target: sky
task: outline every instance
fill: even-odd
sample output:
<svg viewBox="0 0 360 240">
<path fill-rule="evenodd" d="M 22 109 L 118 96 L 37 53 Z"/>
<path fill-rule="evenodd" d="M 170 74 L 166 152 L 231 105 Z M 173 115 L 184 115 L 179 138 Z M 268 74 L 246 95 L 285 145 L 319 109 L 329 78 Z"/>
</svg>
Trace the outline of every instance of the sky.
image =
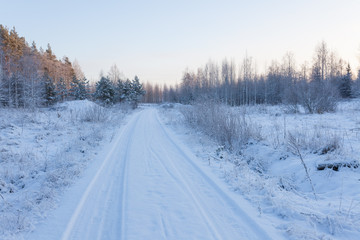
<svg viewBox="0 0 360 240">
<path fill-rule="evenodd" d="M 292 52 L 299 66 L 306 61 L 311 64 L 316 46 L 322 41 L 326 42 L 329 48 L 350 63 L 355 73 L 360 65 L 360 0 L 221 0 L 131 0 L 127 1 L 117 0 L 70 0 L 55 1 L 43 0 L 0 0 L 0 23 L 10 28 L 15 27 L 20 36 L 24 36 L 29 43 L 35 41 L 38 47 L 46 48 L 49 42 L 58 59 L 67 55 L 71 61 L 77 60 L 87 78 L 94 81 L 98 80 L 101 70 L 106 74 L 114 63 L 128 79 L 138 75 L 142 82 L 174 84 L 179 82 L 185 69 L 195 70 L 205 65 L 210 60 L 220 63 L 225 58 L 240 64 L 244 57 L 248 56 L 255 60 L 257 72 L 264 72 L 274 59 L 280 61 L 286 52 Z"/>
</svg>

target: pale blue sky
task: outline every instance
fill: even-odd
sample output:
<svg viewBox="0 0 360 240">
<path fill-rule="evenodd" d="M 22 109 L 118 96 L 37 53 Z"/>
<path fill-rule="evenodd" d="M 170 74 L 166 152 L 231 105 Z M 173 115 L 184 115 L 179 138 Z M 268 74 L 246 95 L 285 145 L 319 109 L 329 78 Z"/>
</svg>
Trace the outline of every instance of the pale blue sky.
<svg viewBox="0 0 360 240">
<path fill-rule="evenodd" d="M 131 79 L 136 73 L 143 82 L 178 83 L 185 68 L 194 69 L 203 65 L 210 59 L 219 62 L 226 57 L 240 63 L 246 53 L 255 59 L 258 71 L 263 72 L 273 59 L 280 60 L 288 50 L 294 53 L 298 64 L 302 64 L 305 60 L 311 61 L 316 45 L 323 40 L 345 60 L 351 62 L 354 71 L 360 65 L 358 59 L 360 43 L 360 0 L 263 0 L 243 1 L 212 0 L 152 1 L 139 0 L 125 1 L 105 0 L 99 1 L 71 0 L 54 1 L 48 0 L 0 0 L 0 23 L 9 27 L 15 26 L 19 34 L 26 37 L 28 42 L 35 40 L 38 45 L 46 48 L 47 42 L 51 44 L 53 50 L 60 59 L 64 54 L 72 60 L 77 59 L 87 77 L 96 81 L 101 70 L 106 73 L 112 64 L 116 64 L 125 75 Z"/>
</svg>

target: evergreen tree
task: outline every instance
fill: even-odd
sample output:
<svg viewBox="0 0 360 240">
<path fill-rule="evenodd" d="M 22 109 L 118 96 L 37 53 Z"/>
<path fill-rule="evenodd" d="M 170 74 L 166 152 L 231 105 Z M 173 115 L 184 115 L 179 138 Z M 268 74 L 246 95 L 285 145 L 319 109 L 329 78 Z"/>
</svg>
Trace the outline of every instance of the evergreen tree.
<svg viewBox="0 0 360 240">
<path fill-rule="evenodd" d="M 115 91 L 113 86 L 111 82 L 108 78 L 104 77 L 100 77 L 102 78 L 96 83 L 96 89 L 94 94 L 94 98 L 106 105 L 110 105 L 114 103 L 115 97 Z"/>
<path fill-rule="evenodd" d="M 59 82 L 56 85 L 58 100 L 62 102 L 66 100 L 68 96 L 68 91 L 66 87 L 66 84 L 63 78 L 60 78 Z"/>
<path fill-rule="evenodd" d="M 140 82 L 139 78 L 136 75 L 131 83 L 131 90 L 129 96 L 129 100 L 133 107 L 134 108 L 136 108 L 138 105 L 139 101 L 140 101 L 142 96 L 145 95 L 145 92 L 141 83 Z"/>
<path fill-rule="evenodd" d="M 125 99 L 124 92 L 124 84 L 119 78 L 116 83 L 115 90 L 115 102 L 121 102 Z"/>
<path fill-rule="evenodd" d="M 55 85 L 53 82 L 53 81 L 46 71 L 43 77 L 44 91 L 44 100 L 45 106 L 49 106 L 53 105 L 56 101 L 56 92 Z"/>
<path fill-rule="evenodd" d="M 352 75 L 350 65 L 349 63 L 346 70 L 346 74 L 341 80 L 341 82 L 339 88 L 340 94 L 342 98 L 350 98 L 351 96 L 351 87 L 352 79 L 351 81 Z"/>
<path fill-rule="evenodd" d="M 84 100 L 88 98 L 88 80 L 84 77 L 83 79 L 79 80 L 78 90 L 79 88 L 78 94 L 77 96 L 79 100 Z"/>
<path fill-rule="evenodd" d="M 128 78 L 123 84 L 123 89 L 122 98 L 127 101 L 130 101 L 130 97 L 132 90 L 132 85 L 130 80 Z"/>
<path fill-rule="evenodd" d="M 86 79 L 84 78 L 80 80 L 76 78 L 76 77 L 74 74 L 72 82 L 70 84 L 71 88 L 70 89 L 70 93 L 74 100 L 83 100 L 87 98 L 87 89 L 86 85 L 88 84 Z"/>
<path fill-rule="evenodd" d="M 359 68 L 357 78 L 355 82 L 352 85 L 352 96 L 356 97 L 360 97 L 360 70 Z"/>
</svg>

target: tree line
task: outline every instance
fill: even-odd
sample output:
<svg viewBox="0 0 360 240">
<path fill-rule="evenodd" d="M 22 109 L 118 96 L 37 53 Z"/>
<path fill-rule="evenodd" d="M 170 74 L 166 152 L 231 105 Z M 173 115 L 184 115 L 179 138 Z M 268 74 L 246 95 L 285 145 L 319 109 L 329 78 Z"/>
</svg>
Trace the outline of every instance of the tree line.
<svg viewBox="0 0 360 240">
<path fill-rule="evenodd" d="M 316 48 L 311 64 L 305 63 L 298 67 L 295 62 L 295 55 L 290 52 L 286 53 L 281 61 L 273 61 L 264 73 L 258 73 L 253 59 L 247 56 L 242 60 L 241 64 L 237 66 L 234 61 L 224 59 L 220 65 L 210 60 L 204 67 L 198 68 L 196 72 L 189 70 L 184 71 L 180 84 L 169 87 L 165 85 L 162 87 L 148 83 L 144 86 L 147 93 L 144 98 L 144 102 L 178 102 L 187 104 L 201 100 L 210 100 L 228 104 L 232 106 L 255 104 L 286 104 L 290 111 L 299 111 L 299 106 L 303 106 L 308 113 L 320 113 L 334 110 L 338 99 L 358 97 L 360 93 L 360 69 L 355 80 L 350 64 L 339 57 L 327 47 L 326 42 L 322 41 Z"/>
<path fill-rule="evenodd" d="M 131 82 L 129 79 L 123 80 L 112 74 L 118 69 L 111 69 L 108 76 L 101 76 L 99 81 L 94 84 L 90 84 L 83 73 L 77 61 L 72 62 L 65 55 L 62 59 L 58 59 L 52 50 L 49 43 L 46 50 L 38 49 L 34 41 L 31 45 L 26 42 L 24 37 L 19 36 L 15 28 L 10 29 L 0 24 L 0 106 L 19 108 L 30 108 L 46 106 L 51 106 L 57 102 L 61 102 L 69 100 L 79 100 L 90 99 L 108 105 L 124 101 L 130 102 L 134 108 L 136 107 L 141 97 L 145 93 L 137 75 Z"/>
<path fill-rule="evenodd" d="M 106 105 L 111 105 L 117 103 L 125 102 L 130 104 L 135 109 L 145 93 L 145 91 L 139 79 L 136 75 L 133 80 L 130 81 L 129 79 L 123 80 L 119 78 L 112 79 L 110 75 L 106 77 L 102 75 L 101 79 L 96 83 L 96 88 L 93 97 L 97 100 Z"/>
</svg>

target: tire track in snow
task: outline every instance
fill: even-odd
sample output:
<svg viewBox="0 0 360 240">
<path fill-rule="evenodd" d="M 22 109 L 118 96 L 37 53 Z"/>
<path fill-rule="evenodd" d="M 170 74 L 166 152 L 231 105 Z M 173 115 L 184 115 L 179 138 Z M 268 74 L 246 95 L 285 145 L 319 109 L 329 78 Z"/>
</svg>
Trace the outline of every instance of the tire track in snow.
<svg viewBox="0 0 360 240">
<path fill-rule="evenodd" d="M 187 152 L 180 148 L 179 144 L 170 136 L 167 130 L 161 122 L 157 112 L 155 112 L 157 122 L 161 129 L 164 135 L 167 139 L 177 150 L 177 151 L 186 161 L 208 184 L 208 185 L 212 187 L 214 191 L 218 193 L 218 197 L 219 195 L 237 215 L 242 218 L 244 223 L 246 223 L 249 228 L 261 239 L 272 239 L 252 218 L 245 213 L 233 199 L 229 196 L 212 180 L 191 160 L 196 157 L 190 157 Z M 175 170 L 176 168 L 174 165 L 173 167 Z M 222 239 L 221 237 L 218 239 Z"/>
<path fill-rule="evenodd" d="M 164 238 L 164 239 L 168 239 L 169 233 L 168 235 L 168 230 L 167 230 L 169 226 L 166 224 L 165 223 L 164 216 L 161 212 L 160 214 L 161 229 L 162 233 L 162 234 Z"/>
<path fill-rule="evenodd" d="M 155 157 L 169 176 L 174 179 L 174 182 L 178 185 L 180 189 L 184 189 L 185 186 L 185 194 L 191 198 L 194 203 L 196 207 L 195 208 L 196 210 L 200 215 L 206 224 L 207 228 L 214 238 L 215 239 L 222 239 L 221 235 L 219 233 L 216 229 L 217 229 L 216 224 L 213 223 L 208 215 L 200 203 L 200 202 L 190 187 L 189 184 L 176 168 L 171 164 L 172 166 L 172 170 L 171 172 L 162 160 L 160 160 L 163 158 L 153 151 L 153 149 L 149 148 L 150 151 Z M 171 173 L 175 171 L 175 174 Z"/>
<path fill-rule="evenodd" d="M 107 147 L 108 151 L 102 161 L 97 163 L 83 180 L 80 188 L 76 188 L 78 194 L 70 206 L 65 205 L 63 209 L 67 210 L 63 217 L 61 228 L 52 236 L 50 227 L 50 239 L 60 239 L 64 240 L 73 239 L 177 239 L 271 239 L 264 230 L 248 215 L 241 208 L 233 198 L 200 169 L 195 162 L 196 158 L 186 147 L 177 142 L 176 135 L 172 136 L 161 122 L 155 109 L 147 109 L 134 114 L 115 137 L 112 144 Z M 56 228 L 58 223 L 54 217 L 51 225 L 52 229 Z M 44 239 L 40 237 L 33 239 Z"/>
<path fill-rule="evenodd" d="M 98 230 L 96 239 L 99 240 L 101 240 L 102 234 L 104 230 L 104 225 L 105 221 L 102 219 L 104 219 L 106 215 L 106 211 L 102 211 L 101 217 L 102 221 L 100 223 Z M 112 189 L 114 188 L 115 182 L 113 181 L 108 189 L 107 193 L 106 194 L 106 202 L 108 202 L 111 198 Z M 84 239 L 89 239 L 90 236 L 88 236 Z M 90 232 L 89 230 L 88 233 Z"/>
<path fill-rule="evenodd" d="M 99 177 L 105 170 L 111 161 L 115 152 L 119 146 L 120 141 L 123 139 L 125 134 L 131 135 L 132 130 L 134 129 L 139 118 L 139 112 L 136 116 L 136 120 L 130 119 L 134 121 L 132 121 L 123 128 L 123 129 L 118 135 L 113 143 L 111 148 L 100 167 L 92 179 L 82 196 L 72 216 L 71 217 L 61 238 L 61 240 L 67 240 L 69 239 L 80 216 L 84 210 L 84 206 L 89 197 L 90 193 L 93 192 L 96 182 L 99 181 Z M 123 193 L 124 189 L 123 189 L 126 183 L 125 178 L 125 170 L 127 158 L 122 157 L 121 162 L 123 163 L 121 167 L 123 169 L 122 174 L 121 183 L 122 189 L 120 189 L 121 197 L 121 206 L 122 211 L 121 224 L 120 231 L 123 232 L 124 226 L 123 220 L 124 218 L 124 199 L 125 197 Z M 101 239 L 101 234 L 103 233 L 103 229 L 99 229 L 97 239 Z M 108 192 L 107 196 L 110 198 L 111 191 L 112 187 L 111 187 L 106 191 Z M 100 226 L 103 226 L 103 222 L 102 222 Z M 114 168 L 110 168 L 111 170 L 116 169 Z M 131 126 L 131 131 L 129 130 Z"/>
<path fill-rule="evenodd" d="M 134 138 L 134 134 L 132 134 L 140 118 L 139 114 L 134 122 L 136 123 L 133 123 L 132 128 L 130 132 L 130 138 L 127 142 L 127 145 L 126 145 L 124 157 L 122 159 L 122 166 L 120 167 L 122 170 L 121 175 L 122 175 L 121 179 L 122 181 L 120 184 L 122 188 L 121 189 L 120 193 L 121 207 L 121 211 L 120 228 L 121 238 L 119 239 L 126 239 L 125 236 L 125 216 L 126 198 L 127 188 L 128 170 L 127 172 L 128 167 L 129 153 L 130 155 L 129 148 L 133 144 Z"/>
</svg>

